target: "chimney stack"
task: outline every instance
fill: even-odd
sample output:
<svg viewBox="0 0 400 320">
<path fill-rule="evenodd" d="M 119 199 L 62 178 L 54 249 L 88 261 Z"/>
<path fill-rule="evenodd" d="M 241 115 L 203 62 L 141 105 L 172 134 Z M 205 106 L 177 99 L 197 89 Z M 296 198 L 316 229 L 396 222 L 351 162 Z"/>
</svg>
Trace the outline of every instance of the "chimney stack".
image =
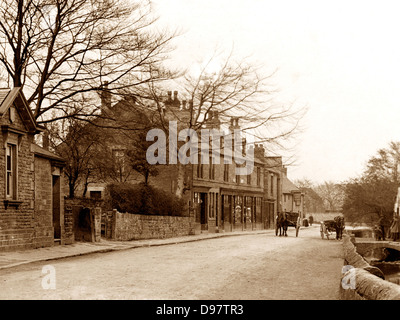
<svg viewBox="0 0 400 320">
<path fill-rule="evenodd" d="M 50 139 L 48 130 L 47 129 L 43 132 L 42 139 L 42 145 L 44 149 L 49 150 L 50 143 Z"/>
<path fill-rule="evenodd" d="M 173 93 L 174 95 L 172 100 L 172 91 L 169 91 L 167 92 L 168 96 L 167 101 L 166 99 L 165 103 L 170 109 L 178 109 L 179 111 L 181 103 L 178 98 L 178 91 L 174 91 Z"/>
<path fill-rule="evenodd" d="M 105 81 L 102 85 L 101 94 L 101 105 L 103 110 L 106 110 L 111 108 L 111 94 L 108 88 L 109 81 Z"/>
<path fill-rule="evenodd" d="M 257 158 L 264 159 L 265 157 L 265 149 L 263 145 L 264 144 L 255 144 L 254 154 Z"/>
</svg>

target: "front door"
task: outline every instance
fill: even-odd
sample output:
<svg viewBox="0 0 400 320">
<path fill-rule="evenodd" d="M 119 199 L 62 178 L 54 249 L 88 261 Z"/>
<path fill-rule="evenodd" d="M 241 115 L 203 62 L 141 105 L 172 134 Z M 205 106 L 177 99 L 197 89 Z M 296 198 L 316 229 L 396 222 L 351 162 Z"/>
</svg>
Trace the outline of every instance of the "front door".
<svg viewBox="0 0 400 320">
<path fill-rule="evenodd" d="M 53 217 L 54 239 L 61 239 L 61 216 L 60 218 L 61 212 L 61 196 L 60 187 L 61 189 L 60 180 L 60 176 L 56 175 L 52 175 L 52 200 L 53 206 L 52 204 Z"/>
<path fill-rule="evenodd" d="M 207 193 L 200 193 L 200 214 L 201 230 L 208 230 L 207 213 Z"/>
</svg>

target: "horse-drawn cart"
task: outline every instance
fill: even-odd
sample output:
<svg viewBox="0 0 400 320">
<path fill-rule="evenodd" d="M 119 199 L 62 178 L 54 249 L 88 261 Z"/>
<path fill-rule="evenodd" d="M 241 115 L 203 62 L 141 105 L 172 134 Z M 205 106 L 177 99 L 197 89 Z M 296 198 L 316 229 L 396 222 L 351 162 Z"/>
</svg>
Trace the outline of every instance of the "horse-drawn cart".
<svg viewBox="0 0 400 320">
<path fill-rule="evenodd" d="M 333 219 L 335 220 L 327 220 L 321 221 L 320 226 L 320 230 L 321 238 L 323 239 L 326 237 L 329 241 L 330 235 L 331 237 L 334 231 L 336 234 L 336 239 L 339 240 L 343 237 L 342 236 L 344 228 L 344 221 L 343 217 L 339 216 L 338 216 Z"/>
<path fill-rule="evenodd" d="M 278 214 L 277 218 L 275 232 L 276 230 L 276 236 L 278 236 L 278 230 L 280 236 L 282 235 L 287 236 L 287 229 L 288 227 L 292 227 L 296 228 L 296 236 L 298 235 L 297 221 L 299 214 L 300 213 L 292 212 L 283 212 Z"/>
</svg>

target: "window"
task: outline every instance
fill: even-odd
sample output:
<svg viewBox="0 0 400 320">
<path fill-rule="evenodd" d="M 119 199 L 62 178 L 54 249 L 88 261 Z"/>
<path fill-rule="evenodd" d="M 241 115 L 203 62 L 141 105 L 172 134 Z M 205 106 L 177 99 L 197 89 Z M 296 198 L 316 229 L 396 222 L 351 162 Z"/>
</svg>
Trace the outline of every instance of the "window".
<svg viewBox="0 0 400 320">
<path fill-rule="evenodd" d="M 257 186 L 260 186 L 261 184 L 261 168 L 259 167 L 257 167 Z"/>
<path fill-rule="evenodd" d="M 90 198 L 93 199 L 97 199 L 97 200 L 102 198 L 102 194 L 101 191 L 90 191 Z"/>
<path fill-rule="evenodd" d="M 272 173 L 271 175 L 270 184 L 270 188 L 271 196 L 275 195 L 274 194 L 274 177 Z"/>
<path fill-rule="evenodd" d="M 6 155 L 6 198 L 15 200 L 17 197 L 17 170 L 16 161 L 16 146 L 12 144 L 7 144 Z"/>
<path fill-rule="evenodd" d="M 197 177 L 199 178 L 203 178 L 203 165 L 204 164 L 200 163 L 198 164 L 197 165 Z"/>
<path fill-rule="evenodd" d="M 227 182 L 229 181 L 229 165 L 230 164 L 226 163 L 224 165 L 224 181 Z"/>
<path fill-rule="evenodd" d="M 251 182 L 251 174 L 248 174 L 247 177 L 247 184 L 249 184 L 250 186 Z"/>
<path fill-rule="evenodd" d="M 210 157 L 209 160 L 209 178 L 210 180 L 214 180 L 215 178 L 215 168 L 214 161 L 213 157 Z"/>
<path fill-rule="evenodd" d="M 199 153 L 198 157 L 197 172 L 197 178 L 203 178 L 203 165 L 201 161 L 201 153 Z"/>
</svg>

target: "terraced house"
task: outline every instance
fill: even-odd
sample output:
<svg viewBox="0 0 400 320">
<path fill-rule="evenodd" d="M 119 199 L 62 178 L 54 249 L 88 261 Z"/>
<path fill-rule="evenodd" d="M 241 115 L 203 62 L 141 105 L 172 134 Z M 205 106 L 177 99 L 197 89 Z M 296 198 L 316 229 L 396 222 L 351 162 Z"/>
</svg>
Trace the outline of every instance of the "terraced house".
<svg viewBox="0 0 400 320">
<path fill-rule="evenodd" d="M 253 230 L 274 228 L 276 215 L 282 208 L 282 157 L 269 157 L 262 144 L 247 144 L 246 140 L 235 141 L 232 136 L 228 134 L 222 134 L 218 150 L 214 150 L 210 141 L 210 151 L 208 161 L 201 160 L 201 152 L 198 152 L 199 159 L 196 164 L 192 162 L 183 166 L 182 176 L 181 194 L 187 205 L 187 211 L 185 215 L 191 217 L 191 233 L 212 232 L 232 232 L 236 230 Z M 109 141 L 104 148 L 104 152 L 113 155 L 113 163 L 124 178 L 124 182 L 138 183 L 143 181 L 143 176 L 132 171 L 125 159 L 128 138 L 117 131 L 107 131 L 102 142 Z M 180 100 L 177 91 L 169 91 L 165 101 L 165 109 L 163 115 L 167 121 L 176 121 L 178 132 L 190 118 L 190 101 Z M 123 99 L 112 106 L 110 96 L 103 95 L 103 110 L 116 117 L 121 116 L 123 120 L 130 119 L 132 123 L 136 123 L 138 118 L 146 118 L 138 110 L 147 113 L 147 117 L 151 117 L 151 107 L 147 110 L 130 106 L 135 103 L 135 99 Z M 148 179 L 150 184 L 176 195 L 179 187 L 179 171 L 176 164 L 167 163 L 158 167 L 158 176 Z M 225 161 L 226 147 L 231 147 L 232 152 L 237 151 L 244 158 L 248 152 L 254 153 L 254 168 L 249 175 L 238 175 L 236 170 L 239 165 L 236 161 Z M 219 114 L 210 109 L 204 122 L 204 129 L 215 129 L 222 132 Z M 100 179 L 92 182 L 88 187 L 90 197 L 103 197 L 107 180 Z M 228 133 L 240 129 L 240 117 L 231 117 Z M 201 150 L 200 139 L 198 150 Z"/>
<path fill-rule="evenodd" d="M 20 87 L 11 89 L 0 89 L 0 123 L 1 127 L 0 144 L 0 200 L 0 251 L 51 246 L 55 243 L 66 243 L 64 223 L 63 187 L 63 177 L 62 172 L 64 164 L 64 160 L 35 143 L 35 135 L 44 130 L 36 122 Z"/>
</svg>

